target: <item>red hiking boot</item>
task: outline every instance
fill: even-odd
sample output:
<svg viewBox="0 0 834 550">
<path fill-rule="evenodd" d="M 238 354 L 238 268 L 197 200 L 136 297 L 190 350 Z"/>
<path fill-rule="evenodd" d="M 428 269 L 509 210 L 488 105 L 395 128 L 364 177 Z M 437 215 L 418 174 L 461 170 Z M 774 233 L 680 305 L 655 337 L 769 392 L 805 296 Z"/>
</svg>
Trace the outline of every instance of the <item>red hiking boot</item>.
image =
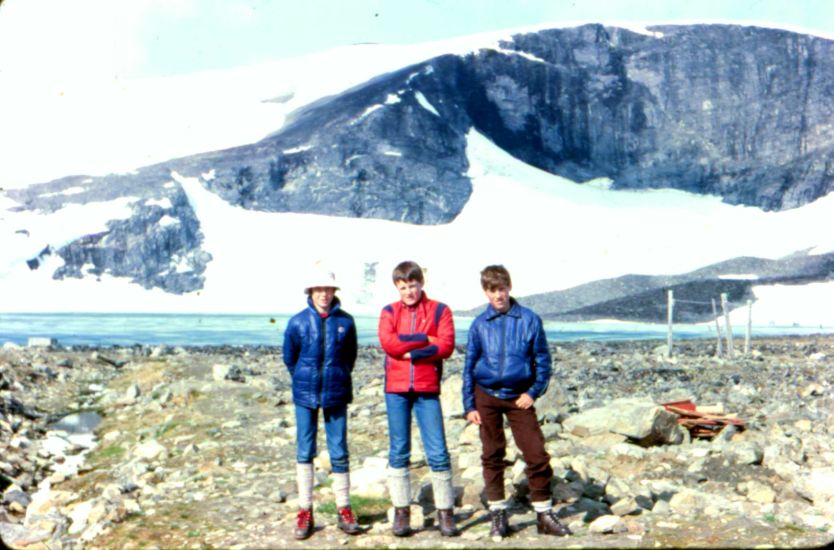
<svg viewBox="0 0 834 550">
<path fill-rule="evenodd" d="M 298 512 L 296 520 L 296 526 L 294 532 L 295 539 L 302 540 L 309 538 L 312 534 L 314 529 L 314 522 L 312 510 L 301 508 Z"/>
</svg>

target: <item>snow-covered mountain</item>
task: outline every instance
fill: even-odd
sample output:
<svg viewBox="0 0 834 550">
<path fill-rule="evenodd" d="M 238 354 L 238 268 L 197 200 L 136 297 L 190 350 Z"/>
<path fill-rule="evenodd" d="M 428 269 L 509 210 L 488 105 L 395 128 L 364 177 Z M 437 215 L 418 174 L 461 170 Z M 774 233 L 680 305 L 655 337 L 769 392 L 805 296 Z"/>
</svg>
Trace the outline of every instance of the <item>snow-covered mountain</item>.
<svg viewBox="0 0 834 550">
<path fill-rule="evenodd" d="M 402 259 L 415 259 L 427 269 L 428 293 L 463 311 L 483 303 L 477 272 L 488 263 L 505 263 L 514 274 L 515 296 L 559 294 L 585 309 L 552 314 L 576 318 L 647 318 L 632 312 L 656 297 L 651 291 L 681 285 L 756 299 L 756 322 L 834 325 L 834 316 L 818 306 L 832 295 L 831 269 L 834 244 L 830 235 L 834 109 L 834 41 L 784 30 L 726 25 L 653 26 L 641 29 L 587 25 L 415 48 L 356 47 L 309 59 L 219 74 L 144 82 L 114 104 L 135 113 L 176 113 L 178 104 L 206 131 L 189 138 L 181 117 L 168 124 L 149 115 L 157 140 L 148 135 L 117 169 L 139 166 L 142 153 L 156 163 L 112 175 L 107 160 L 89 176 L 68 176 L 40 184 L 0 174 L 7 189 L 0 197 L 0 311 L 294 311 L 302 304 L 303 272 L 318 259 L 337 269 L 347 309 L 372 314 L 394 297 L 388 273 Z M 130 131 L 110 128 L 114 142 Z M 313 79 L 296 76 L 313 68 L 320 72 Z M 53 148 L 39 150 L 46 166 Z M 181 139 L 165 142 L 169 130 Z"/>
</svg>

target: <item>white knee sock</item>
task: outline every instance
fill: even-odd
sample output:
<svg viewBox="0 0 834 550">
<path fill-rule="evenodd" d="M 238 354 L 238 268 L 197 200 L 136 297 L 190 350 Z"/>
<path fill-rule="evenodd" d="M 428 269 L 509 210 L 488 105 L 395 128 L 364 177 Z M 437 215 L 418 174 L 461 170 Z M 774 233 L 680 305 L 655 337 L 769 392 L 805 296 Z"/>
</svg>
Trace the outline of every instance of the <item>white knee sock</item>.
<svg viewBox="0 0 834 550">
<path fill-rule="evenodd" d="M 296 463 L 296 474 L 298 490 L 298 499 L 300 508 L 311 509 L 313 500 L 314 470 L 313 464 L 308 464 Z"/>
<path fill-rule="evenodd" d="M 504 510 L 508 509 L 508 501 L 505 499 L 501 500 L 495 501 L 488 501 L 488 506 L 490 511 Z"/>
<path fill-rule="evenodd" d="M 388 468 L 388 486 L 393 506 L 399 508 L 409 506 L 411 501 L 410 480 L 409 468 Z"/>
<path fill-rule="evenodd" d="M 450 469 L 446 471 L 431 472 L 431 479 L 434 496 L 434 502 L 436 510 L 446 510 L 454 508 L 454 489 L 452 481 L 452 473 Z"/>
<path fill-rule="evenodd" d="M 342 508 L 350 506 L 350 476 L 349 472 L 339 473 L 334 472 L 331 474 L 333 481 L 332 486 L 337 507 Z"/>
<path fill-rule="evenodd" d="M 540 513 L 551 511 L 552 507 L 552 500 L 544 500 L 546 501 L 532 502 L 533 509 L 534 507 L 535 512 Z"/>
</svg>

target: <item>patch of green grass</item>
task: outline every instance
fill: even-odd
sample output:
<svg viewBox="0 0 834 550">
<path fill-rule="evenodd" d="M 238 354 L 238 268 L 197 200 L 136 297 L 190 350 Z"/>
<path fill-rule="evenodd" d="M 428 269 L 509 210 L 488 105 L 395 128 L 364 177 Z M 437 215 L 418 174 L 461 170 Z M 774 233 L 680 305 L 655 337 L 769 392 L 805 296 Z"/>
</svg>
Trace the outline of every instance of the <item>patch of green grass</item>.
<svg viewBox="0 0 834 550">
<path fill-rule="evenodd" d="M 156 438 L 161 438 L 162 436 L 178 427 L 180 423 L 179 422 L 171 421 L 160 426 L 156 431 Z"/>
<path fill-rule="evenodd" d="M 769 523 L 775 523 L 776 521 L 776 517 L 773 513 L 769 513 L 764 516 L 763 520 Z"/>
<path fill-rule="evenodd" d="M 110 445 L 93 451 L 90 456 L 90 462 L 98 462 L 121 456 L 125 453 L 125 449 L 118 445 Z"/>
<path fill-rule="evenodd" d="M 200 536 L 200 531 L 198 530 L 191 530 L 187 532 L 187 537 L 192 538 Z"/>
<path fill-rule="evenodd" d="M 350 496 L 351 507 L 359 522 L 366 523 L 377 520 L 385 515 L 390 503 L 389 499 L 379 498 L 372 498 L 357 496 Z M 323 515 L 336 514 L 336 506 L 334 501 L 319 504 L 316 508 L 316 512 Z"/>
</svg>

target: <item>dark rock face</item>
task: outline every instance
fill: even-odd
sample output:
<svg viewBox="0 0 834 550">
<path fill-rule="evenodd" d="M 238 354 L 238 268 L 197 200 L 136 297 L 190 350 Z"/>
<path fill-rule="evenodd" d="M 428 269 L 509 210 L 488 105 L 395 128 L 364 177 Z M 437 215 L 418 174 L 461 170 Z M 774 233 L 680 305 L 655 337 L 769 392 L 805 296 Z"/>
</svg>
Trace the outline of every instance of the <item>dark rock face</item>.
<svg viewBox="0 0 834 550">
<path fill-rule="evenodd" d="M 506 148 L 521 159 L 577 181 L 603 175 L 615 180 L 615 188 L 671 187 L 697 193 L 718 194 L 728 202 L 758 206 L 768 210 L 792 208 L 814 200 L 832 189 L 832 101 L 834 46 L 831 41 L 779 30 L 718 25 L 652 27 L 663 35 L 661 39 L 618 29 L 591 26 L 520 36 L 504 47 L 528 52 L 544 60 L 538 71 L 543 82 L 518 98 L 530 97 L 552 115 L 528 117 L 532 127 L 526 144 Z M 529 60 L 505 57 L 502 64 L 529 65 Z M 503 71 L 511 80 L 518 69 L 507 67 Z"/>
<path fill-rule="evenodd" d="M 117 277 L 126 277 L 146 288 L 158 287 L 172 293 L 180 294 L 202 288 L 205 281 L 204 272 L 211 255 L 201 249 L 203 238 L 196 216 L 180 186 L 171 182 L 150 183 L 146 186 L 131 190 L 123 188 L 125 176 L 110 176 L 110 186 L 95 188 L 86 192 L 61 197 L 49 196 L 34 202 L 47 211 L 55 210 L 67 203 L 85 203 L 91 200 L 111 200 L 125 195 L 136 196 L 131 217 L 123 220 L 118 219 L 107 222 L 107 229 L 100 233 L 85 236 L 56 250 L 49 246 L 27 263 L 31 270 L 38 269 L 47 255 L 56 254 L 64 260 L 64 264 L 53 273 L 55 280 L 67 277 L 81 278 L 86 275 L 99 276 L 105 273 Z"/>
<path fill-rule="evenodd" d="M 133 215 L 125 220 L 115 220 L 108 223 L 108 230 L 102 233 L 87 236 L 58 250 L 57 253 L 66 263 L 53 274 L 54 278 L 74 277 L 82 278 L 84 265 L 92 265 L 86 272 L 97 276 L 106 272 L 115 277 L 127 277 L 146 288 L 160 287 L 177 294 L 200 289 L 205 283 L 203 273 L 211 255 L 201 249 L 202 236 L 199 230 L 199 223 L 184 194 L 180 192 L 174 196 L 176 202 L 169 208 L 156 204 L 135 206 Z"/>
<path fill-rule="evenodd" d="M 649 35 L 597 24 L 525 34 L 464 56 L 444 55 L 380 77 L 333 97 L 324 98 L 296 112 L 284 128 L 254 144 L 182 158 L 139 169 L 134 174 L 89 178 L 74 176 L 6 193 L 31 210 L 52 211 L 69 203 L 107 200 L 127 196 L 158 199 L 174 194 L 167 186 L 174 172 L 199 179 L 202 185 L 231 203 L 251 210 L 316 213 L 336 216 L 385 219 L 417 224 L 444 224 L 456 219 L 471 195 L 465 135 L 473 128 L 525 163 L 579 182 L 598 177 L 610 177 L 614 189 L 670 188 L 721 196 L 726 202 L 776 210 L 802 206 L 832 191 L 834 182 L 834 41 L 781 30 L 725 25 L 656 26 Z M 182 292 L 200 288 L 207 255 L 200 250 L 199 223 L 182 195 L 176 197 L 170 210 L 137 206 L 131 220 L 111 222 L 107 234 L 88 236 L 58 251 L 68 264 L 55 277 L 80 276 L 82 265 L 93 264 L 92 273 L 110 272 L 131 277 L 143 286 Z M 179 226 L 157 226 L 164 214 L 179 220 Z M 84 191 L 73 195 L 54 194 L 73 186 Z M 186 270 L 170 271 L 184 257 L 188 257 Z"/>
<path fill-rule="evenodd" d="M 834 82 L 834 42 L 780 30 L 719 25 L 653 27 L 663 38 L 595 25 L 515 36 L 498 50 L 484 49 L 466 56 L 442 56 L 382 77 L 334 98 L 325 99 L 297 113 L 293 123 L 258 144 L 193 158 L 194 168 L 201 171 L 223 166 L 206 186 L 241 206 L 268 210 L 312 212 L 355 217 L 373 217 L 425 224 L 451 222 L 470 196 L 464 135 L 472 127 L 524 162 L 579 182 L 598 177 L 612 178 L 615 189 L 670 187 L 697 193 L 721 195 L 726 202 L 777 210 L 801 206 L 831 191 L 834 178 L 833 102 L 829 101 Z"/>
</svg>

